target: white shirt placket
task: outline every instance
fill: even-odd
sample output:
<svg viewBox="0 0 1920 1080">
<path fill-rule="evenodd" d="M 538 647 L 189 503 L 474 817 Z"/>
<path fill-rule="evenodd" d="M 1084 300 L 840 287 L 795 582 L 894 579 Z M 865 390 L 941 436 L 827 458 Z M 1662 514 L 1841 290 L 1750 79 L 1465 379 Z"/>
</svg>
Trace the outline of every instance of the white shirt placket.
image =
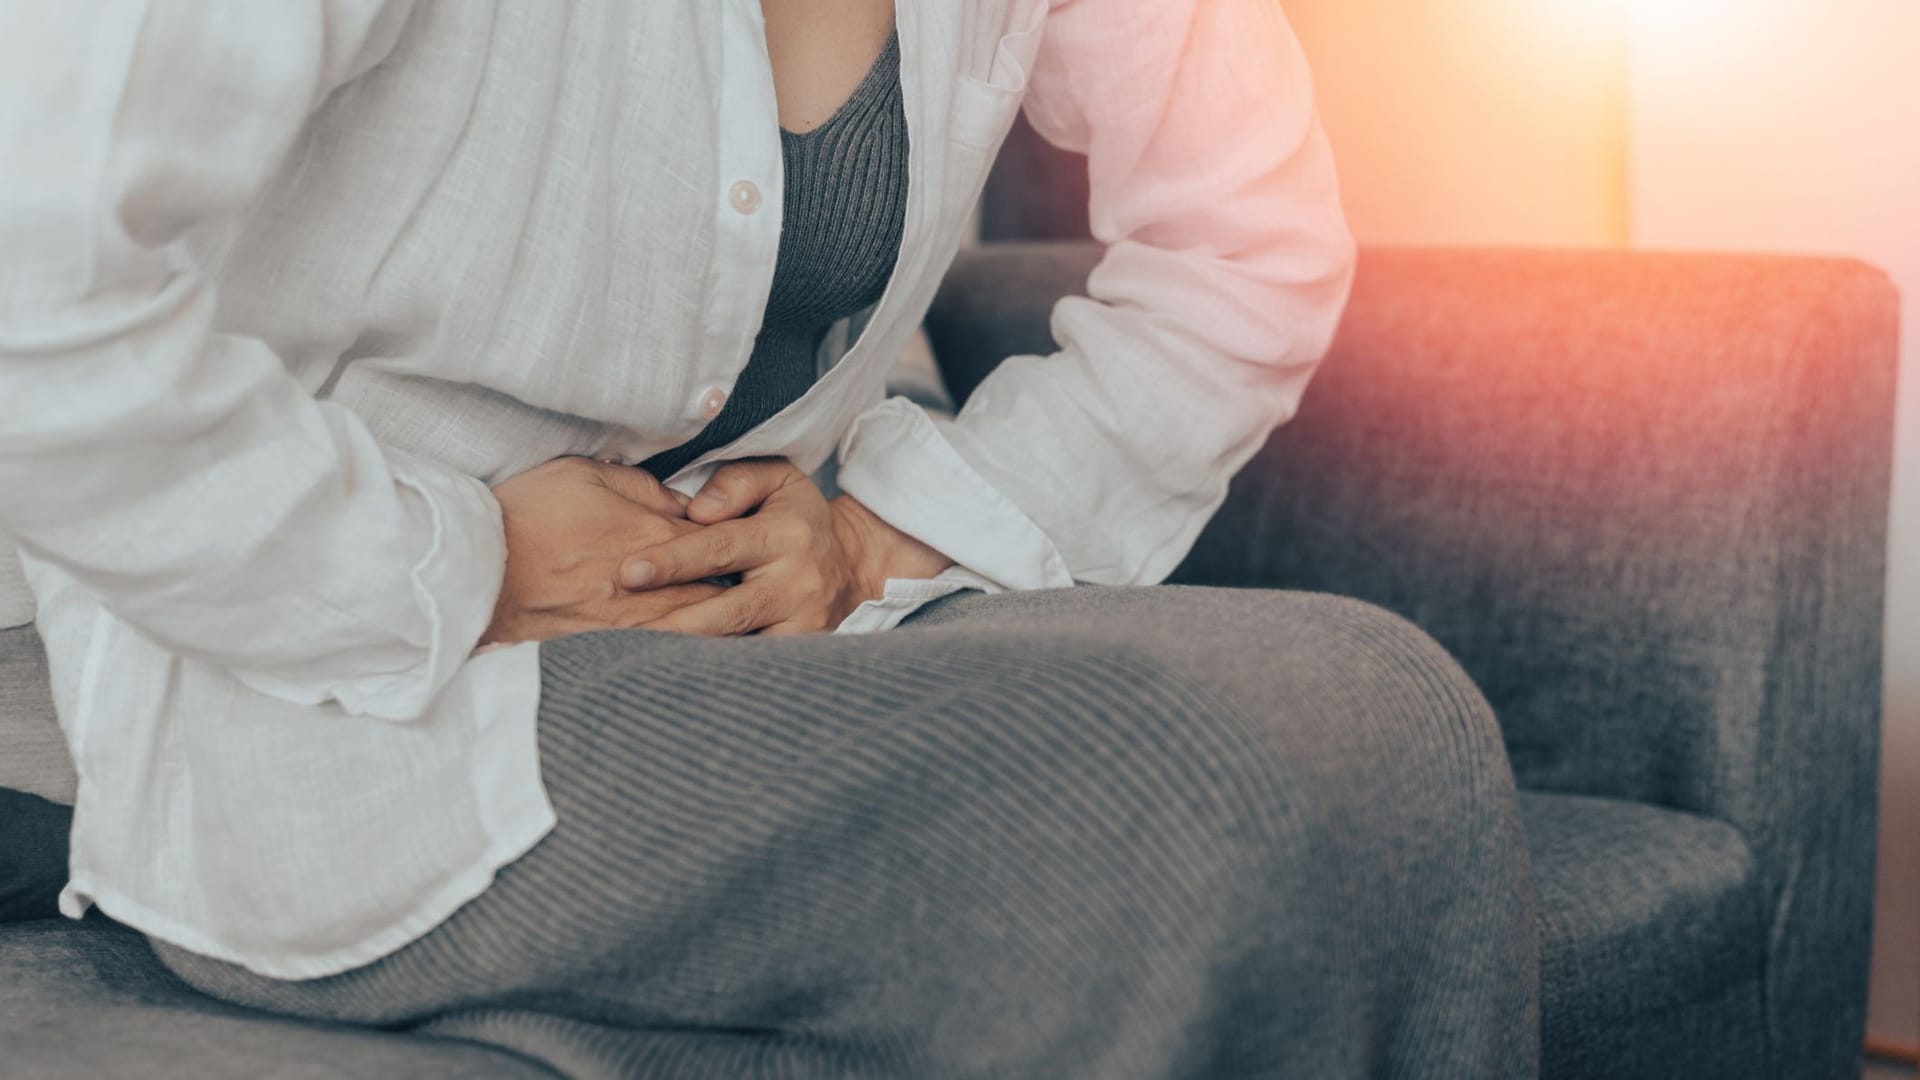
<svg viewBox="0 0 1920 1080">
<path fill-rule="evenodd" d="M 682 415 L 702 425 L 719 416 L 749 358 L 763 317 L 775 269 L 784 211 L 784 164 L 779 132 L 778 107 L 759 0 L 725 0 L 716 7 L 721 47 L 715 139 L 716 181 L 713 193 L 715 287 L 704 321 L 704 348 L 694 363 L 696 374 L 685 385 Z M 598 452 L 603 459 L 635 464 L 662 447 L 624 431 Z M 712 470 L 698 466 L 684 470 L 672 486 L 691 491 Z"/>
</svg>

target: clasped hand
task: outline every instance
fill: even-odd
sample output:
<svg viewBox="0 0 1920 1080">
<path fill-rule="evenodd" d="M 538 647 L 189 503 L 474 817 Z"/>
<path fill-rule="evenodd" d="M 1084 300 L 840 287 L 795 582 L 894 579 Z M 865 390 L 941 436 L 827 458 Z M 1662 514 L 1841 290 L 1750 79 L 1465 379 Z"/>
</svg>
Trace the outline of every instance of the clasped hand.
<svg viewBox="0 0 1920 1080">
<path fill-rule="evenodd" d="M 700 635 L 793 634 L 833 630 L 860 603 L 879 596 L 888 577 L 932 577 L 951 563 L 937 551 L 893 529 L 850 496 L 827 500 L 808 476 L 783 459 L 755 459 L 722 465 L 691 501 L 665 488 L 643 470 L 579 457 L 564 456 L 499 483 L 493 490 L 503 509 L 509 558 L 500 597 L 483 643 L 541 640 L 599 629 L 644 628 Z M 739 584 L 723 588 L 708 579 L 739 574 Z"/>
</svg>

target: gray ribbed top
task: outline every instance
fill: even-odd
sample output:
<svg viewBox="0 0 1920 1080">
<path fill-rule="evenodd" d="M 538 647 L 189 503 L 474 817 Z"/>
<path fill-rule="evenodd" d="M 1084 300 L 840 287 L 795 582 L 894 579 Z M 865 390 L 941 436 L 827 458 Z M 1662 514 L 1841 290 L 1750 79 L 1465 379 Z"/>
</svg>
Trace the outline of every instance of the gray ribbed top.
<svg viewBox="0 0 1920 1080">
<path fill-rule="evenodd" d="M 803 134 L 781 131 L 785 178 L 783 225 L 766 312 L 752 352 L 722 411 L 692 439 L 640 463 L 662 481 L 706 451 L 734 440 L 799 398 L 816 378 L 816 353 L 822 336 L 834 323 L 878 301 L 892 273 L 904 231 L 908 146 L 896 35 L 891 36 L 876 63 L 847 101 L 823 124 Z"/>
</svg>

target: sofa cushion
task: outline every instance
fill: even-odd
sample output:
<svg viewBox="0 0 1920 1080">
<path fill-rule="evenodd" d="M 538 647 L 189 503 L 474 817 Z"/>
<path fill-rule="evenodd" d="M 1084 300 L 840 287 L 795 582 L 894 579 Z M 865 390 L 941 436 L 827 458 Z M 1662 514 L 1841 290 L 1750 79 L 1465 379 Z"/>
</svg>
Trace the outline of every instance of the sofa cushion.
<svg viewBox="0 0 1920 1080">
<path fill-rule="evenodd" d="M 58 723 L 50 689 L 48 666 L 44 646 L 33 624 L 0 629 L 0 788 L 23 791 L 66 804 L 73 804 L 77 781 L 70 753 Z"/>
<path fill-rule="evenodd" d="M 525 1059 L 472 1043 L 289 1020 L 226 1005 L 186 987 L 158 962 L 142 936 L 96 916 L 82 922 L 43 920 L 0 927 L 0 1057 L 5 1075 L 50 1080 L 137 1076 L 151 1080 L 251 1080 L 264 1076 L 318 1080 L 372 1077 L 451 1078 L 549 1078 L 553 1074 Z"/>
<path fill-rule="evenodd" d="M 0 534 L 0 629 L 31 623 L 35 615 L 35 598 L 27 584 L 16 546 L 10 538 Z"/>
<path fill-rule="evenodd" d="M 1523 791 L 1520 798 L 1539 910 L 1542 974 L 1543 1075 L 1564 1078 L 1640 1075 L 1628 1063 L 1645 1059 L 1655 1074 L 1696 1077 L 1758 1075 L 1765 1049 L 1751 1034 L 1763 1030 L 1759 989 L 1768 938 L 1753 855 L 1738 829 L 1715 819 L 1631 802 Z"/>
<path fill-rule="evenodd" d="M 34 627 L 30 624 L 0 630 L 0 922 L 53 916 L 56 897 L 66 881 L 68 841 L 76 782 L 73 765 L 53 709 L 45 651 Z M 0 546 L 0 565 L 11 559 L 11 551 Z"/>
</svg>

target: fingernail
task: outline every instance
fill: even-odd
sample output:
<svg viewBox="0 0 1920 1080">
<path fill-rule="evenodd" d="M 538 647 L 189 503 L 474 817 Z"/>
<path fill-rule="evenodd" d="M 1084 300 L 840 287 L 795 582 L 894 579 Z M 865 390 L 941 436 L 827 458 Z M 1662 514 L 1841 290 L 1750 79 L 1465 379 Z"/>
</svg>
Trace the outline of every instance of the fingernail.
<svg viewBox="0 0 1920 1080">
<path fill-rule="evenodd" d="M 626 565 L 623 574 L 623 584 L 629 588 L 642 588 L 651 583 L 655 576 L 656 571 L 654 565 L 644 560 Z"/>
<path fill-rule="evenodd" d="M 726 503 L 726 496 L 717 490 L 705 489 L 694 499 L 694 504 L 705 510 L 719 510 L 724 508 Z"/>
</svg>

